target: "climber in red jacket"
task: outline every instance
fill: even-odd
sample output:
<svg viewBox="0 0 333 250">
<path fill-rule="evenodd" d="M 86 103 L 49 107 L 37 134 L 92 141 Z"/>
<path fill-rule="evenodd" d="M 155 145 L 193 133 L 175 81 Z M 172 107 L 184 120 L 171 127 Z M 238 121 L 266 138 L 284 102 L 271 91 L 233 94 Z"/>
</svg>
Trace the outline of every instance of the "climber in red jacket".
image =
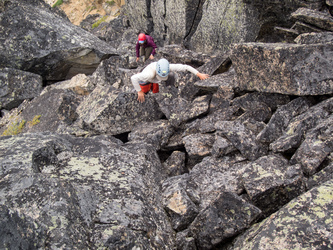
<svg viewBox="0 0 333 250">
<path fill-rule="evenodd" d="M 150 36 L 143 33 L 140 33 L 138 37 L 138 40 L 136 46 L 136 62 L 138 62 L 141 56 L 145 57 L 143 59 L 144 62 L 149 59 L 154 59 L 154 54 L 155 56 L 157 46 L 156 45 L 153 38 Z"/>
</svg>

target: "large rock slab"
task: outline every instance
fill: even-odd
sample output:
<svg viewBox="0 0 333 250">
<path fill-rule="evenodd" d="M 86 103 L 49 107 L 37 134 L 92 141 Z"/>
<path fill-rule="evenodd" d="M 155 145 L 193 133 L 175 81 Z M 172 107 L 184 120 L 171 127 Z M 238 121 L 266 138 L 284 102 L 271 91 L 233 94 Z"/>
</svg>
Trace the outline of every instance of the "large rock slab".
<svg viewBox="0 0 333 250">
<path fill-rule="evenodd" d="M 329 117 L 332 112 L 333 108 L 332 103 L 333 105 L 333 98 L 330 98 L 317 104 L 308 109 L 307 111 L 295 117 L 291 120 L 281 136 L 270 144 L 270 149 L 275 152 L 285 152 L 292 151 L 298 148 L 304 139 L 307 131 L 313 128 L 323 121 Z"/>
<path fill-rule="evenodd" d="M 233 48 L 230 56 L 237 74 L 238 83 L 240 88 L 245 90 L 262 92 L 277 93 L 288 95 L 321 95 L 333 93 L 333 75 L 332 71 L 333 63 L 332 55 L 333 51 L 333 44 L 318 44 L 306 45 L 284 44 L 244 43 L 246 44 L 235 44 Z"/>
<path fill-rule="evenodd" d="M 267 148 L 255 139 L 255 134 L 251 130 L 245 127 L 242 123 L 235 121 L 219 121 L 215 123 L 215 128 L 233 144 L 241 153 L 244 157 L 248 159 L 253 161 L 267 153 Z"/>
<path fill-rule="evenodd" d="M 246 191 L 254 205 L 260 208 L 266 216 L 274 212 L 294 198 L 304 192 L 305 188 L 303 181 L 303 173 L 300 165 L 289 165 L 288 160 L 278 155 L 270 155 L 268 156 L 264 156 L 248 164 L 242 175 L 243 184 Z"/>
<path fill-rule="evenodd" d="M 41 93 L 42 89 L 42 77 L 38 75 L 31 73 L 23 71 L 10 68 L 4 68 L 0 70 L 0 109 L 6 109 L 11 110 L 9 109 L 15 108 L 25 100 L 29 100 L 37 96 Z"/>
<path fill-rule="evenodd" d="M 272 142 L 277 139 L 282 135 L 284 130 L 288 125 L 291 119 L 296 116 L 308 110 L 311 106 L 311 102 L 307 99 L 303 97 L 300 97 L 293 100 L 286 104 L 279 107 L 275 112 L 263 130 L 258 134 L 257 139 L 262 142 Z"/>
<path fill-rule="evenodd" d="M 199 249 L 211 249 L 215 246 L 237 235 L 247 228 L 261 215 L 261 210 L 232 193 L 226 192 L 222 192 L 208 207 L 199 213 L 189 228 L 189 232 L 188 236 L 191 236 L 196 239 L 196 244 Z"/>
<path fill-rule="evenodd" d="M 101 61 L 113 55 L 116 55 L 116 51 L 110 45 L 88 32 L 70 23 L 69 20 L 60 15 L 56 14 L 51 8 L 41 0 L 27 1 L 11 0 L 6 2 L 6 5 L 0 17 L 0 26 L 4 29 L 0 36 L 2 41 L 2 45 L 0 49 L 0 67 L 10 67 L 38 74 L 42 76 L 44 80 L 61 80 L 68 79 L 79 73 L 92 74 Z"/>
<path fill-rule="evenodd" d="M 329 13 L 315 10 L 306 8 L 299 8 L 299 9 L 292 13 L 291 16 L 294 19 L 300 20 L 304 22 L 315 26 L 328 31 L 333 31 L 333 18 Z"/>
<path fill-rule="evenodd" d="M 314 188 L 291 201 L 279 211 L 254 226 L 240 237 L 235 240 L 232 249 L 238 250 L 245 249 L 275 249 L 278 245 L 279 248 L 290 249 L 302 248 L 309 249 L 328 249 L 332 248 L 332 242 L 331 238 L 333 227 L 332 217 L 333 215 L 333 181 L 331 180 L 316 188 Z"/>
<path fill-rule="evenodd" d="M 161 118 L 163 114 L 159 109 L 158 105 L 155 99 L 146 95 L 145 102 L 140 104 L 137 100 L 137 94 L 133 93 L 125 93 L 110 87 L 97 86 L 94 90 L 85 100 L 81 102 L 77 109 L 77 112 L 80 118 L 79 123 L 82 129 L 88 130 L 98 134 L 102 133 L 119 134 L 130 131 L 137 124 L 141 122 L 145 122 L 157 120 Z"/>
<path fill-rule="evenodd" d="M 126 147 L 118 140 L 109 136 L 100 136 L 89 138 L 77 138 L 70 136 L 47 133 L 32 133 L 19 136 L 1 137 L 0 149 L 1 179 L 0 198 L 2 225 L 0 239 L 1 248 L 7 247 L 13 248 L 20 243 L 27 246 L 35 243 L 42 248 L 46 245 L 53 248 L 75 249 L 78 245 L 82 248 L 94 248 L 103 247 L 111 249 L 125 249 L 132 248 L 151 249 L 163 247 L 173 249 L 172 236 L 173 232 L 162 205 L 159 195 L 161 164 L 157 156 L 144 154 L 142 148 L 146 148 L 147 152 L 153 150 L 141 144 L 141 151 L 136 148 Z"/>
<path fill-rule="evenodd" d="M 298 163 L 302 166 L 304 173 L 311 176 L 319 169 L 321 165 L 329 154 L 333 151 L 333 115 L 329 115 L 331 116 L 321 122 L 315 127 L 309 131 L 307 133 L 304 140 L 300 146 L 292 157 L 290 161 L 293 164 Z"/>
</svg>

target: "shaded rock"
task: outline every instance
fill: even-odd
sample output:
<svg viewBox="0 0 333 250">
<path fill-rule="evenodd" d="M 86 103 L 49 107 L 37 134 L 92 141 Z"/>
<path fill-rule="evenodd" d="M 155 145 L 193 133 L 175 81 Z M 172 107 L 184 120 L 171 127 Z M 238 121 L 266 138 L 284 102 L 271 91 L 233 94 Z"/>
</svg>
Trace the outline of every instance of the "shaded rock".
<svg viewBox="0 0 333 250">
<path fill-rule="evenodd" d="M 231 87 L 221 86 L 217 88 L 217 91 L 212 96 L 210 104 L 210 113 L 220 109 L 224 109 L 229 107 L 232 99 L 234 98 L 234 92 L 232 88 Z"/>
<path fill-rule="evenodd" d="M 170 178 L 163 182 L 162 187 L 162 199 L 164 207 L 168 213 L 170 217 L 172 226 L 176 231 L 182 230 L 188 227 L 197 215 L 198 213 L 198 208 L 188 196 L 186 190 L 187 175 L 182 175 L 182 176 Z"/>
<path fill-rule="evenodd" d="M 314 127 L 328 117 L 332 112 L 332 108 L 333 98 L 330 98 L 312 107 L 305 112 L 293 118 L 289 123 L 282 136 L 281 136 L 276 140 L 269 145 L 270 149 L 275 152 L 282 152 L 291 151 L 297 149 L 304 139 L 306 132 L 310 129 Z"/>
<path fill-rule="evenodd" d="M 220 157 L 228 154 L 232 152 L 237 150 L 229 140 L 216 134 L 215 142 L 214 143 L 212 147 L 211 154 L 215 157 Z"/>
<path fill-rule="evenodd" d="M 14 69 L 10 68 L 2 68 L 0 71 L 0 109 L 6 109 L 10 110 L 10 109 L 18 107 L 24 100 L 28 100 L 32 99 L 40 94 L 42 90 L 42 80 L 41 76 L 35 74 Z"/>
<path fill-rule="evenodd" d="M 291 201 L 279 211 L 269 217 L 263 221 L 255 225 L 241 236 L 236 239 L 233 245 L 232 249 L 250 249 L 275 248 L 279 246 L 286 249 L 303 248 L 311 249 L 316 248 L 328 249 L 332 247 L 332 242 L 330 237 L 333 225 L 331 219 L 332 215 L 332 203 L 333 199 L 332 195 L 333 185 L 333 181 L 329 181 L 318 187 L 314 188 Z"/>
<path fill-rule="evenodd" d="M 222 192 L 207 208 L 200 212 L 189 228 L 190 233 L 196 240 L 197 247 L 201 249 L 210 249 L 232 237 L 236 236 L 251 225 L 257 219 L 261 212 L 258 208 L 246 202 L 235 194 L 227 192 Z"/>
<path fill-rule="evenodd" d="M 18 109 L 12 110 L 1 123 L 3 123 L 3 126 L 0 131 L 4 133 L 5 129 L 7 135 L 22 133 L 44 132 L 49 131 L 54 132 L 59 131 L 63 132 L 75 122 L 78 117 L 76 110 L 82 98 L 69 90 L 55 89 L 49 91 L 42 95 L 33 99 L 32 101 L 23 103 Z"/>
<path fill-rule="evenodd" d="M 243 191 L 243 187 L 241 181 L 241 174 L 245 165 L 246 164 L 233 164 L 232 161 L 228 161 L 223 159 L 215 159 L 211 157 L 207 157 L 202 160 L 202 162 L 197 164 L 190 170 L 189 174 L 187 187 L 188 193 L 192 199 L 195 203 L 199 204 L 200 210 L 205 208 L 218 197 L 221 193 L 226 191 L 234 193 L 239 194 Z"/>
<path fill-rule="evenodd" d="M 175 176 L 183 174 L 187 171 L 185 164 L 185 153 L 180 151 L 173 151 L 172 153 L 163 164 L 163 165 L 167 172 L 169 176 Z"/>
<path fill-rule="evenodd" d="M 77 112 L 80 118 L 79 123 L 82 129 L 91 131 L 95 133 L 103 133 L 118 134 L 131 131 L 132 128 L 137 124 L 141 122 L 153 121 L 160 119 L 162 115 L 155 100 L 146 95 L 146 101 L 140 104 L 137 100 L 137 95 L 134 93 L 126 93 L 116 90 L 112 87 L 97 86 L 94 90 L 85 100 L 81 102 L 77 109 Z"/>
<path fill-rule="evenodd" d="M 319 33 L 308 33 L 299 35 L 295 40 L 296 43 L 301 44 L 307 44 L 326 43 L 332 43 L 333 41 L 333 32 L 321 32 Z"/>
<path fill-rule="evenodd" d="M 239 116 L 236 120 L 241 123 L 251 120 L 259 122 L 267 122 L 271 117 L 271 110 L 268 105 L 267 105 L 263 102 L 258 102 L 254 101 L 250 103 L 249 104 L 244 110 L 243 108 L 241 109 L 245 112 L 243 114 Z"/>
<path fill-rule="evenodd" d="M 185 148 L 189 158 L 187 163 L 191 166 L 192 166 L 196 163 L 201 162 L 199 161 L 203 159 L 202 158 L 211 154 L 211 149 L 213 144 L 215 140 L 215 135 L 211 134 L 193 134 L 183 137 L 183 140 Z"/>
<path fill-rule="evenodd" d="M 116 55 L 116 51 L 109 45 L 90 33 L 72 24 L 66 19 L 59 15 L 41 0 L 31 1 L 25 1 L 11 0 L 7 2 L 6 7 L 0 18 L 0 23 L 2 27 L 6 27 L 5 32 L 1 32 L 2 48 L 0 51 L 0 67 L 9 67 L 31 72 L 42 76 L 44 80 L 52 80 L 59 81 L 70 78 L 78 73 L 89 74 L 93 73 L 101 61 L 111 56 Z"/>
<path fill-rule="evenodd" d="M 299 35 L 300 34 L 305 34 L 315 32 L 323 32 L 325 31 L 321 29 L 312 25 L 307 24 L 302 22 L 296 21 L 294 25 L 292 26 L 293 30 L 297 31 Z M 297 37 L 296 38 L 297 40 Z"/>
<path fill-rule="evenodd" d="M 321 95 L 333 93 L 333 77 L 331 69 L 333 64 L 331 54 L 333 50 L 333 44 L 315 44 L 307 45 L 281 44 L 248 43 L 246 44 L 235 44 L 232 51 L 231 56 L 232 62 L 237 74 L 238 83 L 240 88 L 245 90 L 274 93 L 279 93 L 287 95 Z"/>
<path fill-rule="evenodd" d="M 300 165 L 289 165 L 288 160 L 278 155 L 271 155 L 267 156 L 264 156 L 248 164 L 242 175 L 243 184 L 246 191 L 254 205 L 260 208 L 266 216 L 276 211 L 291 200 L 304 192 L 305 188 L 302 171 Z"/>
<path fill-rule="evenodd" d="M 333 163 L 331 163 L 331 164 L 320 171 L 312 176 L 308 179 L 306 185 L 309 190 L 317 186 L 319 186 L 328 181 L 332 179 L 333 179 Z"/>
<path fill-rule="evenodd" d="M 0 207 L 13 212 L 13 215 L 9 214 L 2 214 L 2 220 L 1 248 L 7 247 L 14 248 L 20 243 L 20 247 L 43 247 L 48 246 L 52 248 L 71 248 L 75 246 L 79 246 L 83 248 L 90 245 L 87 235 L 88 231 L 80 214 L 80 210 L 77 197 L 74 189 L 71 183 L 54 178 L 48 178 L 38 175 L 19 175 L 9 176 L 2 180 L 2 185 L 11 185 L 12 189 L 8 190 L 6 195 L 3 188 L 1 190 L 1 199 L 5 205 Z M 37 245 L 31 246 L 34 242 Z"/>
<path fill-rule="evenodd" d="M 172 125 L 177 127 L 182 123 L 195 118 L 208 112 L 209 108 L 209 102 L 211 97 L 207 95 L 205 96 L 201 96 L 196 98 L 191 102 L 179 97 L 174 99 L 172 95 L 167 94 L 163 93 L 162 99 L 157 99 L 160 108 Z"/>
<path fill-rule="evenodd" d="M 198 68 L 199 72 L 205 72 L 205 73 L 210 75 L 211 76 L 224 73 L 228 71 L 229 71 L 230 68 L 232 64 L 231 60 L 229 57 L 229 53 L 223 53 L 219 51 L 218 50 L 215 54 L 211 55 L 208 61 L 203 65 Z"/>
<path fill-rule="evenodd" d="M 1 182 L 0 195 L 5 204 L 13 213 L 20 212 L 28 225 L 32 224 L 39 229 L 32 230 L 39 234 L 31 241 L 45 243 L 56 248 L 74 248 L 78 246 L 96 248 L 101 246 L 114 249 L 119 248 L 137 247 L 149 249 L 154 248 L 160 248 L 165 245 L 171 248 L 173 244 L 171 238 L 173 233 L 159 197 L 158 193 L 162 167 L 158 160 L 158 155 L 148 157 L 143 151 L 152 152 L 152 148 L 140 145 L 141 149 L 132 146 L 124 147 L 110 137 L 102 136 L 87 138 L 76 138 L 71 136 L 51 134 L 26 134 L 22 136 L 10 137 L 1 137 Z M 47 174 L 33 174 L 33 167 L 32 154 L 44 147 L 52 148 L 52 145 L 59 164 Z"/>
<path fill-rule="evenodd" d="M 306 23 L 311 24 L 322 29 L 328 30 L 329 31 L 333 31 L 333 17 L 328 13 L 315 10 L 306 8 L 299 8 L 299 9 L 292 13 L 291 16 L 294 19 L 302 21 Z"/>
<path fill-rule="evenodd" d="M 93 91 L 94 87 L 95 87 L 90 77 L 83 74 L 78 74 L 70 79 L 62 82 L 58 82 L 54 84 L 48 86 L 44 88 L 41 94 L 41 95 L 52 89 L 63 89 L 63 90 L 67 89 L 72 91 L 78 95 L 83 95 L 81 96 L 89 95 L 89 93 Z"/>
<path fill-rule="evenodd" d="M 262 102 L 266 104 L 272 111 L 274 111 L 281 105 L 287 104 L 290 100 L 290 98 L 286 95 L 270 93 L 254 92 L 250 93 L 247 93 L 238 97 L 234 98 L 232 101 L 232 105 L 234 106 L 238 106 L 244 110 L 248 110 L 252 106 L 253 106 L 252 102 L 256 102 L 258 103 Z"/>
<path fill-rule="evenodd" d="M 215 124 L 216 129 L 220 131 L 220 133 L 228 139 L 241 153 L 245 157 L 250 160 L 254 160 L 267 153 L 267 148 L 262 145 L 256 141 L 255 135 L 252 131 L 248 129 L 242 124 L 236 121 L 220 121 Z"/>
<path fill-rule="evenodd" d="M 197 248 L 195 242 L 195 238 L 189 235 L 188 229 L 177 233 L 176 236 L 176 243 L 177 249 L 188 250 L 197 250 Z"/>
<path fill-rule="evenodd" d="M 228 71 L 227 72 L 216 75 L 213 76 L 207 79 L 202 81 L 198 81 L 194 83 L 199 89 L 208 93 L 214 93 L 221 87 L 228 87 L 233 88 L 237 85 L 234 82 L 235 76 L 235 72 L 233 69 Z"/>
<path fill-rule="evenodd" d="M 280 137 L 292 118 L 306 111 L 310 108 L 311 104 L 309 100 L 303 97 L 300 97 L 293 100 L 288 103 L 277 108 L 277 109 L 269 121 L 264 129 L 258 134 L 257 139 L 262 142 L 271 142 L 275 140 Z"/>
<path fill-rule="evenodd" d="M 315 127 L 307 132 L 304 140 L 300 146 L 292 157 L 290 161 L 291 164 L 295 164 L 297 163 L 301 164 L 303 170 L 306 175 L 313 175 L 318 169 L 327 156 L 333 151 L 333 115 L 330 115 L 328 118 L 322 121 Z"/>
<path fill-rule="evenodd" d="M 174 130 L 173 128 L 167 120 L 157 120 L 159 121 L 147 122 L 139 123 L 134 126 L 128 136 L 128 140 L 130 141 L 145 142 L 154 146 L 155 149 L 158 150 L 164 147 L 168 141 L 170 136 L 173 134 Z"/>
<path fill-rule="evenodd" d="M 202 17 L 199 24 L 190 40 L 188 42 L 188 47 L 196 51 L 205 51 L 207 54 L 219 50 L 223 52 L 228 51 L 231 44 L 238 41 L 254 41 L 258 34 L 260 29 L 259 17 L 260 11 L 252 4 L 247 3 L 243 4 L 239 4 L 237 1 L 233 2 L 224 2 L 213 0 L 215 1 L 205 1 L 202 8 L 203 12 Z M 246 21 L 251 19 L 251 24 Z"/>
</svg>

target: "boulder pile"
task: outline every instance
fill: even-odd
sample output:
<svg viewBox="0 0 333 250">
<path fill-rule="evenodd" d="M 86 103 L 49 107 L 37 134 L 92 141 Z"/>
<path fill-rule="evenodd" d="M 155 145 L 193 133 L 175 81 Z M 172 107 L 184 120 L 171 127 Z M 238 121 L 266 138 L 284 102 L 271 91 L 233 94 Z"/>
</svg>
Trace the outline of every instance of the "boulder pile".
<svg viewBox="0 0 333 250">
<path fill-rule="evenodd" d="M 0 56 L 0 219 L 0 248 L 17 249 L 233 249 L 275 249 L 277 245 L 284 249 L 333 249 L 333 70 L 333 22 L 331 1 L 294 1 L 282 9 L 273 1 L 222 1 L 195 1 L 195 6 L 184 0 L 177 2 L 179 13 L 171 11 L 176 6 L 162 1 L 127 1 L 121 15 L 110 23 L 89 31 L 71 24 L 63 13 L 39 0 L 5 0 L 0 3 Z M 129 78 L 149 64 L 135 62 L 135 42 L 138 31 L 151 32 L 160 44 L 154 61 L 163 57 L 174 63 L 188 64 L 211 77 L 202 81 L 189 73 L 176 73 L 160 86 L 160 93 L 147 93 L 144 104 L 139 102 Z M 282 14 L 273 20 L 264 15 L 268 11 Z M 232 36 L 229 32 L 234 22 L 239 27 Z M 207 29 L 213 17 L 217 25 Z M 270 28 L 276 32 L 268 36 Z"/>
</svg>

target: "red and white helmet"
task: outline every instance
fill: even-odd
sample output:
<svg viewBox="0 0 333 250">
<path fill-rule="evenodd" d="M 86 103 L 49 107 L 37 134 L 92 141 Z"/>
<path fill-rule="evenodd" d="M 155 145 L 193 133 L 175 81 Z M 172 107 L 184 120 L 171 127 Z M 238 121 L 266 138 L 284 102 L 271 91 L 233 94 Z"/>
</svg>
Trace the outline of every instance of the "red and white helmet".
<svg viewBox="0 0 333 250">
<path fill-rule="evenodd" d="M 146 35 L 144 33 L 140 33 L 138 37 L 139 44 L 140 43 L 144 43 L 146 39 Z"/>
</svg>

